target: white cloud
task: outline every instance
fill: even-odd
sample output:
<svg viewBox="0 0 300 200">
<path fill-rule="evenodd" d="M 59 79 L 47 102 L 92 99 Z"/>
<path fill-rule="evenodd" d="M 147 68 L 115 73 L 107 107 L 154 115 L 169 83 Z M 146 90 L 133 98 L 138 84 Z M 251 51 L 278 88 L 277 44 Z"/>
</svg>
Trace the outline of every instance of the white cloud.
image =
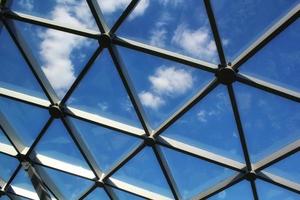
<svg viewBox="0 0 300 200">
<path fill-rule="evenodd" d="M 148 77 L 151 84 L 150 90 L 139 93 L 139 96 L 143 105 L 151 108 L 156 109 L 160 107 L 165 104 L 166 100 L 165 99 L 169 97 L 175 97 L 183 94 L 193 87 L 194 80 L 192 75 L 190 71 L 189 71 L 172 66 L 170 67 L 162 66 L 156 69 L 154 74 Z"/>
<path fill-rule="evenodd" d="M 143 15 L 146 10 L 149 6 L 150 2 L 149 0 L 141 0 L 130 15 L 129 18 L 131 20 L 135 18 L 136 17 Z"/>
<path fill-rule="evenodd" d="M 207 116 L 207 114 L 205 110 L 200 110 L 197 114 L 197 119 L 202 122 L 207 122 L 206 114 Z"/>
<path fill-rule="evenodd" d="M 153 109 L 157 109 L 158 108 L 164 104 L 165 104 L 165 102 L 160 96 L 156 96 L 156 95 L 150 92 L 142 91 L 143 92 L 139 93 L 139 97 L 141 101 L 144 106 L 149 107 Z"/>
<path fill-rule="evenodd" d="M 217 195 L 219 199 L 225 199 L 227 195 L 226 196 L 226 191 L 223 191 L 221 192 Z"/>
<path fill-rule="evenodd" d="M 184 2 L 183 0 L 159 0 L 159 3 L 163 4 L 165 6 L 169 5 L 176 6 L 177 6 Z"/>
<path fill-rule="evenodd" d="M 23 7 L 25 10 L 30 11 L 34 8 L 33 1 L 34 0 L 19 0 L 18 2 L 19 6 Z"/>
<path fill-rule="evenodd" d="M 216 59 L 217 56 L 216 51 L 216 47 L 213 38 L 210 36 L 208 28 L 204 27 L 195 30 L 189 29 L 186 25 L 182 24 L 177 27 L 177 28 L 174 33 L 174 35 L 172 38 L 172 43 L 178 46 L 184 50 L 187 53 L 193 56 L 195 56 L 202 59 L 208 60 L 212 60 Z"/>
<path fill-rule="evenodd" d="M 166 27 L 168 24 L 172 19 L 168 13 L 166 12 L 160 16 L 160 18 L 155 24 L 153 29 L 150 33 L 150 44 L 154 46 L 160 47 L 164 47 L 166 46 L 165 43 L 167 39 L 167 36 L 168 32 Z"/>
<path fill-rule="evenodd" d="M 100 111 L 106 111 L 107 110 L 109 106 L 108 106 L 107 102 L 100 102 L 96 105 L 102 110 Z"/>
</svg>

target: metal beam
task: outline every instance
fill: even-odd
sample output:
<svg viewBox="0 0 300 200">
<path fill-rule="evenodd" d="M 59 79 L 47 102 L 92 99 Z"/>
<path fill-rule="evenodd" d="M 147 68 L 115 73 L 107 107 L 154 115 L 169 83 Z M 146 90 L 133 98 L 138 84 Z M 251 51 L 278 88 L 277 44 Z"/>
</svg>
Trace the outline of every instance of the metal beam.
<svg viewBox="0 0 300 200">
<path fill-rule="evenodd" d="M 98 27 L 102 34 L 103 33 L 107 33 L 109 30 L 109 29 L 104 19 L 104 17 L 102 13 L 101 9 L 97 1 L 98 0 L 86 0 L 91 11 L 93 15 Z"/>
</svg>

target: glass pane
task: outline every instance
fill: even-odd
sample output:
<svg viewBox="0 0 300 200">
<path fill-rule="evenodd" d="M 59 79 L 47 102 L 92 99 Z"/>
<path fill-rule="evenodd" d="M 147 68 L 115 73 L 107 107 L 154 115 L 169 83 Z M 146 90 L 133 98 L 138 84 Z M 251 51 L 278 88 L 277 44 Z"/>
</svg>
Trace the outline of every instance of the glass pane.
<svg viewBox="0 0 300 200">
<path fill-rule="evenodd" d="M 254 0 L 248 1 L 240 0 L 234 1 L 234 3 L 230 0 L 211 0 L 212 3 L 216 20 L 222 41 L 223 41 L 223 45 L 228 61 L 232 61 L 235 58 L 244 50 L 249 46 L 260 36 L 283 16 L 291 9 L 300 2 L 299 0 L 290 0 L 286 1 L 282 0 Z"/>
<path fill-rule="evenodd" d="M 110 199 L 106 193 L 103 189 L 104 188 L 97 188 L 85 198 L 83 199 L 86 200 L 100 200 L 98 199 L 105 200 L 110 200 Z"/>
<path fill-rule="evenodd" d="M 235 86 L 237 101 L 246 138 L 252 162 L 256 162 L 268 155 L 274 152 L 300 138 L 300 107 L 299 103 L 259 90 L 242 84 L 235 84 Z"/>
<path fill-rule="evenodd" d="M 43 92 L 34 76 L 33 75 L 29 67 L 22 56 L 15 44 L 4 27 L 0 28 L 0 43 L 1 41 L 0 50 L 0 58 L 1 62 L 0 73 L 1 74 L 0 79 L 0 87 L 6 88 L 38 97 L 46 99 L 46 97 Z"/>
<path fill-rule="evenodd" d="M 164 147 L 161 148 L 178 188 L 181 195 L 184 200 L 193 199 L 191 198 L 202 192 L 232 176 L 236 173 L 231 170 L 199 159 Z"/>
<path fill-rule="evenodd" d="M 0 111 L 5 117 L 14 130 L 17 135 L 22 142 L 25 146 L 30 147 L 32 143 L 36 138 L 37 135 L 39 134 L 49 117 L 49 114 L 47 110 L 38 107 L 23 103 L 12 100 L 2 97 L 0 97 Z"/>
<path fill-rule="evenodd" d="M 243 163 L 244 159 L 240 142 L 239 136 L 227 90 L 226 86 L 219 86 L 212 91 L 190 110 L 166 130 L 162 135 L 163 136 L 187 143 L 188 144 L 231 158 Z"/>
<path fill-rule="evenodd" d="M 102 171 L 106 172 L 108 170 L 112 167 L 138 145 L 142 142 L 135 138 L 116 131 L 99 126 L 89 123 L 81 121 L 76 119 L 72 119 L 73 123 L 77 128 L 79 133 L 82 137 L 91 152 L 96 160 Z"/>
<path fill-rule="evenodd" d="M 153 129 L 158 128 L 158 126 L 166 120 L 207 84 L 213 77 L 210 73 L 167 60 L 123 48 L 119 48 L 121 54 L 123 58 L 126 68 L 145 111 L 149 121 Z"/>
<path fill-rule="evenodd" d="M 11 200 L 6 196 L 0 196 L 0 200 Z"/>
<path fill-rule="evenodd" d="M 300 35 L 298 34 L 300 31 L 300 19 L 294 23 L 295 24 L 290 25 L 287 29 L 274 39 L 266 46 L 255 55 L 247 62 L 241 67 L 241 72 L 279 85 L 300 92 L 300 77 L 299 79 L 300 69 L 299 67 L 300 63 L 300 58 L 299 60 L 300 50 L 298 46 L 300 42 Z"/>
<path fill-rule="evenodd" d="M 48 168 L 42 167 L 38 170 L 43 170 L 45 174 L 45 175 L 49 177 L 51 182 L 53 182 L 57 188 L 58 188 L 60 193 L 63 195 L 63 199 L 73 200 L 77 199 L 81 196 L 92 186 L 93 182 L 89 181 L 90 180 L 85 179 L 65 173 L 55 170 Z"/>
<path fill-rule="evenodd" d="M 300 200 L 300 198 L 299 194 L 294 193 L 283 188 L 263 181 L 258 180 L 256 183 L 258 194 L 260 200 Z"/>
<path fill-rule="evenodd" d="M 8 156 L 4 154 L 0 153 L 0 179 L 4 180 L 6 182 L 8 181 L 15 170 L 19 163 L 15 158 Z"/>
<path fill-rule="evenodd" d="M 1 128 L 0 130 L 0 143 L 8 145 L 11 145 L 10 141 L 8 139 L 2 130 Z"/>
<path fill-rule="evenodd" d="M 60 161 L 78 166 L 87 170 L 90 170 L 82 155 L 70 136 L 66 129 L 61 120 L 54 120 L 43 136 L 35 148 L 32 156 L 37 158 L 37 159 L 46 157 L 47 158 L 52 158 Z"/>
<path fill-rule="evenodd" d="M 299 172 L 300 164 L 300 153 L 296 153 L 274 164 L 266 169 L 265 169 L 266 171 L 292 181 L 297 182 L 300 184 L 300 170 Z"/>
<path fill-rule="evenodd" d="M 137 196 L 134 195 L 130 193 L 120 190 L 113 188 L 111 188 L 119 200 L 144 200 L 144 198 Z"/>
<path fill-rule="evenodd" d="M 242 199 L 245 200 L 254 200 L 252 191 L 250 183 L 247 181 L 243 181 L 239 183 L 238 183 L 219 193 L 208 199 L 211 200 L 240 200 L 241 198 L 241 193 L 242 195 Z"/>
<path fill-rule="evenodd" d="M 98 46 L 97 40 L 91 39 L 68 33 L 20 22 L 16 22 L 17 29 L 26 37 L 26 41 L 33 55 L 40 65 L 42 70 L 48 79 L 50 83 L 59 97 L 62 98 L 69 88 L 71 86 L 82 69 L 88 61 Z"/>
<path fill-rule="evenodd" d="M 69 106 L 81 109 L 89 112 L 94 113 L 107 118 L 126 123 L 127 124 L 139 127 L 141 126 L 133 107 L 117 71 L 114 65 L 110 55 L 108 51 L 104 50 L 100 56 L 99 56 L 90 70 L 86 75 L 80 84 L 76 89 L 73 94 L 70 98 L 67 103 Z"/>
<path fill-rule="evenodd" d="M 210 28 L 203 1 L 194 0 L 184 1 L 178 0 L 174 1 L 158 0 L 141 0 L 139 4 L 134 11 L 119 29 L 118 34 L 127 38 L 131 38 L 154 46 L 163 48 L 196 58 L 215 63 L 219 63 L 218 57 L 214 40 Z"/>
<path fill-rule="evenodd" d="M 120 180 L 132 185 L 163 195 L 170 198 L 174 198 L 173 197 L 159 164 L 154 154 L 153 150 L 149 147 L 145 147 L 143 150 L 134 157 L 114 174 L 112 177 Z M 141 172 L 142 169 L 142 174 Z"/>
<path fill-rule="evenodd" d="M 66 1 L 58 0 L 47 0 L 43 1 L 37 0 L 21 0 L 17 1 L 13 1 L 11 7 L 12 10 L 29 14 L 53 20 L 58 22 L 69 26 L 86 28 L 93 29 L 97 29 L 95 22 L 88 6 L 85 0 L 64 0 Z"/>
</svg>

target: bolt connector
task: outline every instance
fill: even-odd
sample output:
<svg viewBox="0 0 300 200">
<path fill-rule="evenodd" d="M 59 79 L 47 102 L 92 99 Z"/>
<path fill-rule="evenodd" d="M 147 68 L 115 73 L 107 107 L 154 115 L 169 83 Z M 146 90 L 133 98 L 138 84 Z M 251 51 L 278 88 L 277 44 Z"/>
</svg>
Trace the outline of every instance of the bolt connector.
<svg viewBox="0 0 300 200">
<path fill-rule="evenodd" d="M 99 187 L 104 187 L 104 182 L 101 180 L 99 180 L 95 182 L 96 186 Z"/>
<path fill-rule="evenodd" d="M 62 110 L 60 106 L 56 104 L 52 105 L 50 105 L 49 110 L 48 109 L 50 115 L 54 118 L 62 118 L 64 115 Z"/>
<path fill-rule="evenodd" d="M 156 143 L 155 138 L 151 136 L 147 137 L 144 139 L 145 144 L 148 146 L 154 146 Z"/>
<path fill-rule="evenodd" d="M 102 33 L 100 36 L 98 42 L 99 40 L 99 43 L 102 48 L 108 48 L 111 44 L 111 36 L 107 33 Z"/>
<path fill-rule="evenodd" d="M 228 67 L 222 67 L 224 68 L 220 68 L 216 73 L 216 77 L 217 77 L 219 82 L 226 85 L 232 84 L 236 79 L 236 73 L 232 68 Z"/>
<path fill-rule="evenodd" d="M 249 181 L 255 181 L 257 177 L 257 176 L 256 172 L 252 170 L 252 171 L 247 172 L 245 175 L 245 179 L 247 179 Z"/>
</svg>

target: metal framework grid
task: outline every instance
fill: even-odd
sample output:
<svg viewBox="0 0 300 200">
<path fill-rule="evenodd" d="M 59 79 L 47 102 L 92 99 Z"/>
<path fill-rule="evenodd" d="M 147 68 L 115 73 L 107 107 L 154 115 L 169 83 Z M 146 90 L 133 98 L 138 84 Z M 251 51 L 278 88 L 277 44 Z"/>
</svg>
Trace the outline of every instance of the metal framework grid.
<svg viewBox="0 0 300 200">
<path fill-rule="evenodd" d="M 165 199 L 165 197 L 155 193 L 112 178 L 111 175 L 123 166 L 146 146 L 150 146 L 153 150 L 164 175 L 175 199 L 182 199 L 164 156 L 161 151 L 160 146 L 164 146 L 180 152 L 236 171 L 238 175 L 232 177 L 197 195 L 192 199 L 205 199 L 240 182 L 245 179 L 250 181 L 254 200 L 259 199 L 256 188 L 255 180 L 260 179 L 284 188 L 300 195 L 300 185 L 296 183 L 263 171 L 266 168 L 300 150 L 300 139 L 256 163 L 251 163 L 249 155 L 234 91 L 231 83 L 236 81 L 291 100 L 300 103 L 300 94 L 249 76 L 244 75 L 238 72 L 239 67 L 266 45 L 270 41 L 300 17 L 300 4 L 297 5 L 260 37 L 229 65 L 226 60 L 211 4 L 209 0 L 204 1 L 210 24 L 216 44 L 219 57 L 221 62 L 219 66 L 138 42 L 116 36 L 116 31 L 140 1 L 133 0 L 118 19 L 110 30 L 106 24 L 99 6 L 95 0 L 86 0 L 95 19 L 100 32 L 69 27 L 50 20 L 12 11 L 9 8 L 10 0 L 1 2 L 0 25 L 5 26 L 50 102 L 32 96 L 0 87 L 0 95 L 4 97 L 36 106 L 54 112 L 63 112 L 61 116 L 55 114 L 51 116 L 33 143 L 31 147 L 27 147 L 18 140 L 13 128 L 0 112 L 1 128 L 15 149 L 0 148 L 0 153 L 14 157 L 21 162 L 7 183 L 0 179 L 0 195 L 6 195 L 11 199 L 17 199 L 21 197 L 33 200 L 34 196 L 12 190 L 11 183 L 21 167 L 25 168 L 39 197 L 43 199 L 50 199 L 48 192 L 58 199 L 63 199 L 62 193 L 45 174 L 41 168 L 37 169 L 37 166 L 47 167 L 87 179 L 95 183 L 88 191 L 84 191 L 79 199 L 83 199 L 97 187 L 103 187 L 110 199 L 118 199 L 110 187 L 116 188 L 147 199 Z M 120 46 L 167 59 L 216 74 L 216 78 L 207 85 L 196 95 L 156 130 L 151 130 L 148 124 L 140 102 L 134 90 L 123 65 L 122 59 L 118 53 L 116 46 Z M 159 135 L 210 92 L 219 84 L 226 84 L 230 98 L 245 160 L 245 164 L 224 157 Z M 60 101 L 26 45 L 25 40 L 17 30 L 14 23 L 15 19 L 21 21 L 98 40 L 100 47 L 96 50 L 62 100 Z M 73 108 L 64 106 L 67 100 L 92 66 L 94 61 L 104 48 L 108 49 L 140 121 L 144 129 L 142 130 L 124 124 Z M 144 142 L 134 149 L 107 173 L 101 172 L 94 159 L 70 120 L 70 116 L 121 132 L 144 140 Z M 60 118 L 94 174 L 78 170 L 74 167 L 67 167 L 53 160 L 42 159 L 38 162 L 32 159 L 33 150 L 55 117 Z"/>
</svg>

